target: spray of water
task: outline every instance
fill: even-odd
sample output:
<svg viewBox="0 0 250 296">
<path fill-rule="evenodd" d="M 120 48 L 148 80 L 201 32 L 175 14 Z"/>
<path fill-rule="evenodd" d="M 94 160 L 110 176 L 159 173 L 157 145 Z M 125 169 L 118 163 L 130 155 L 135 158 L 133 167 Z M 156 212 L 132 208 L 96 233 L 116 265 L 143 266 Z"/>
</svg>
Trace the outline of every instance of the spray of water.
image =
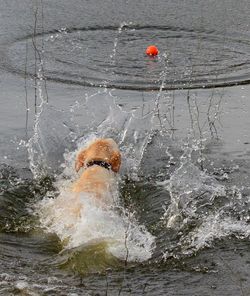
<svg viewBox="0 0 250 296">
<path fill-rule="evenodd" d="M 117 258 L 132 261 L 141 261 L 146 260 L 152 256 L 155 244 L 155 238 L 143 226 L 138 223 L 134 213 L 124 209 L 118 191 L 115 191 L 114 205 L 105 209 L 94 204 L 90 196 L 83 194 L 78 202 L 82 204 L 80 216 L 76 219 L 70 212 L 71 205 L 76 203 L 76 198 L 68 189 L 73 181 L 78 177 L 73 168 L 77 151 L 93 139 L 97 137 L 111 137 L 118 143 L 123 155 L 123 164 L 120 177 L 127 176 L 134 181 L 138 181 L 138 173 L 147 151 L 153 144 L 153 139 L 159 135 L 174 139 L 175 124 L 174 119 L 175 100 L 171 96 L 169 92 L 164 91 L 168 69 L 168 56 L 164 53 L 158 58 L 165 66 L 160 78 L 161 86 L 154 98 L 151 111 L 145 116 L 139 117 L 135 111 L 125 112 L 116 103 L 116 97 L 113 92 L 104 88 L 90 95 L 86 94 L 82 102 L 76 102 L 68 112 L 52 108 L 45 100 L 38 81 L 40 103 L 36 117 L 33 137 L 29 141 L 28 146 L 31 168 L 35 177 L 52 172 L 56 177 L 55 185 L 59 191 L 59 195 L 55 199 L 46 198 L 36 206 L 42 226 L 46 231 L 56 233 L 63 243 L 65 249 L 69 249 L 88 245 L 100 240 L 106 244 L 109 252 Z M 243 198 L 239 189 L 231 188 L 221 184 L 205 170 L 204 164 L 205 160 L 204 153 L 206 142 L 204 127 L 200 122 L 200 114 L 197 99 L 188 92 L 187 101 L 190 113 L 190 120 L 191 130 L 187 132 L 188 138 L 182 144 L 174 142 L 182 152 L 182 156 L 176 159 L 175 150 L 169 143 L 165 143 L 165 155 L 168 159 L 165 164 L 165 176 L 174 167 L 169 179 L 159 184 L 170 194 L 170 200 L 161 219 L 165 227 L 163 237 L 171 228 L 175 234 L 170 247 L 166 245 L 164 252 L 164 259 L 175 254 L 175 249 L 179 249 L 181 254 L 189 254 L 211 244 L 215 240 L 232 234 L 245 238 L 249 236 L 249 200 Z M 213 106 L 214 99 L 212 96 L 207 112 L 209 130 L 212 137 L 219 137 L 215 122 L 220 111 L 220 100 Z M 118 30 L 110 63 L 115 63 L 119 36 L 128 24 L 122 23 Z M 198 155 L 195 163 L 193 158 L 194 154 Z M 164 103 L 167 110 L 163 108 Z"/>
<path fill-rule="evenodd" d="M 114 189 L 114 197 L 110 197 L 112 201 L 112 206 L 104 208 L 94 203 L 92 197 L 83 193 L 79 198 L 70 191 L 71 184 L 78 176 L 74 170 L 74 164 L 77 151 L 97 137 L 112 137 L 118 142 L 124 155 L 124 172 L 130 172 L 135 170 L 136 166 L 132 159 L 137 159 L 143 148 L 141 142 L 144 138 L 135 127 L 139 120 L 130 113 L 122 111 L 114 102 L 114 98 L 108 93 L 101 91 L 91 96 L 87 96 L 83 104 L 76 103 L 71 109 L 70 114 L 51 107 L 43 99 L 37 114 L 33 137 L 29 140 L 29 150 L 31 167 L 35 177 L 52 172 L 56 178 L 54 185 L 58 189 L 59 195 L 53 199 L 45 198 L 36 205 L 36 212 L 39 217 L 42 228 L 48 233 L 56 233 L 62 242 L 65 249 L 70 249 L 91 244 L 96 241 L 105 243 L 108 252 L 117 258 L 130 261 L 144 261 L 151 257 L 154 247 L 154 237 L 141 225 L 137 221 L 133 213 L 125 210 L 120 201 L 118 190 Z M 88 116 L 88 120 L 92 128 L 84 127 L 85 136 L 81 136 L 77 131 L 83 131 L 79 125 L 76 129 L 72 120 L 76 112 L 82 112 L 83 108 Z M 99 102 L 100 95 L 105 102 L 107 114 L 103 116 L 103 121 L 92 109 L 95 102 Z M 79 215 L 75 215 L 75 210 L 78 206 L 80 210 Z M 142 133 L 146 133 L 147 127 L 143 126 Z M 150 122 L 150 118 L 145 118 L 145 123 Z M 73 148 L 69 150 L 70 144 L 74 144 Z M 132 133 L 132 142 L 128 145 Z"/>
</svg>

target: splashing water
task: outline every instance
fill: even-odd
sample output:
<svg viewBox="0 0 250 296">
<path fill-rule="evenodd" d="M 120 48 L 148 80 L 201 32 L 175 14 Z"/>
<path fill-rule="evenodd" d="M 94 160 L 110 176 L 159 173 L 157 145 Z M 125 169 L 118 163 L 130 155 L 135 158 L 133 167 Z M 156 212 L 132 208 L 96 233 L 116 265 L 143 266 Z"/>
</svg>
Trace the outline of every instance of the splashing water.
<svg viewBox="0 0 250 296">
<path fill-rule="evenodd" d="M 46 198 L 39 203 L 36 210 L 39 214 L 42 227 L 48 232 L 56 233 L 63 243 L 66 249 L 72 249 L 84 245 L 88 246 L 94 242 L 105 242 L 108 251 L 114 256 L 122 260 L 135 261 L 144 261 L 151 257 L 154 246 L 154 237 L 142 226 L 138 224 L 133 214 L 125 210 L 120 203 L 118 189 L 113 187 L 113 195 L 107 197 L 110 201 L 111 206 L 103 207 L 99 205 L 94 201 L 93 197 L 85 193 L 81 193 L 80 197 L 69 190 L 72 180 L 77 178 L 76 174 L 73 169 L 73 164 L 75 160 L 76 151 L 65 154 L 66 162 L 64 166 L 64 171 L 57 179 L 56 185 L 59 189 L 59 196 L 54 199 Z M 79 145 L 82 148 L 84 140 L 85 144 L 94 139 L 96 135 L 90 135 L 87 140 L 82 138 Z M 77 208 L 81 211 L 76 215 Z M 65 180 L 62 176 L 69 178 Z"/>
<path fill-rule="evenodd" d="M 165 211 L 163 218 L 162 218 L 167 228 L 174 229 L 177 236 L 182 235 L 177 239 L 176 250 L 181 248 L 181 255 L 188 255 L 192 254 L 196 251 L 211 245 L 214 240 L 233 235 L 239 238 L 246 238 L 250 235 L 249 214 L 249 206 L 250 200 L 242 197 L 241 191 L 235 187 L 229 188 L 220 184 L 213 177 L 208 175 L 193 164 L 190 159 L 185 159 L 167 181 L 160 183 L 169 191 L 171 199 L 168 207 Z M 167 250 L 164 255 L 164 259 L 172 256 L 174 252 Z"/>
<path fill-rule="evenodd" d="M 65 112 L 56 109 L 52 107 L 48 104 L 44 102 L 42 106 L 40 107 L 41 109 L 37 115 L 34 130 L 34 134 L 29 141 L 28 145 L 28 149 L 30 161 L 30 167 L 33 174 L 35 178 L 40 177 L 38 176 L 54 173 L 58 171 L 58 168 L 63 161 L 63 154 L 66 149 L 72 149 L 74 146 L 74 139 L 76 135 L 74 129 L 75 129 L 68 114 Z"/>
<path fill-rule="evenodd" d="M 169 217 L 167 225 L 170 227 L 175 224 L 175 221 L 178 220 L 178 217 L 189 217 L 191 218 L 196 216 L 199 205 L 201 198 L 203 203 L 201 206 L 202 208 L 205 204 L 212 204 L 216 195 L 225 195 L 225 188 L 217 183 L 214 179 L 208 176 L 203 172 L 200 171 L 195 165 L 190 162 L 190 160 L 185 160 L 180 166 L 174 173 L 170 178 L 168 188 L 171 194 L 171 202 L 170 206 L 167 211 L 166 215 Z"/>
<path fill-rule="evenodd" d="M 164 154 L 165 175 L 161 173 L 164 179 L 170 171 L 170 179 L 160 184 L 170 195 L 170 201 L 161 220 L 165 227 L 162 236 L 166 238 L 171 228 L 174 234 L 170 239 L 170 247 L 166 242 L 160 251 L 164 258 L 178 254 L 189 255 L 211 244 L 216 239 L 232 235 L 242 238 L 248 237 L 250 233 L 249 226 L 249 199 L 242 198 L 240 189 L 227 187 L 221 184 L 213 177 L 201 170 L 194 164 L 191 156 L 194 150 L 199 156 L 198 163 L 204 162 L 203 151 L 206 141 L 200 129 L 200 139 L 196 140 L 188 139 L 188 144 L 180 149 L 177 142 L 171 147 L 166 126 L 166 121 L 162 120 L 164 112 L 161 104 L 168 94 L 163 92 L 168 70 L 168 55 L 159 56 L 159 61 L 164 63 L 164 70 L 161 74 L 159 91 L 154 98 L 151 111 L 145 116 L 139 116 L 136 111 L 124 112 L 120 106 L 115 103 L 116 98 L 113 90 L 109 91 L 105 88 L 90 95 L 86 93 L 85 98 L 81 103 L 77 102 L 72 106 L 70 111 L 57 110 L 45 102 L 40 91 L 41 103 L 35 124 L 34 135 L 30 140 L 28 145 L 31 168 L 35 178 L 45 174 L 55 174 L 56 180 L 55 185 L 59 190 L 59 195 L 53 199 L 45 198 L 37 206 L 42 227 L 48 232 L 56 233 L 63 243 L 65 249 L 72 249 L 84 246 L 88 246 L 94 242 L 104 242 L 108 252 L 119 259 L 131 261 L 143 261 L 149 259 L 154 252 L 156 238 L 146 230 L 142 223 L 139 224 L 134 214 L 124 208 L 116 191 L 114 206 L 104 209 L 95 204 L 89 196 L 82 194 L 80 201 L 82 205 L 81 214 L 78 218 L 70 214 L 72 204 L 76 204 L 76 198 L 68 189 L 74 179 L 78 177 L 73 168 L 77 151 L 93 139 L 99 137 L 112 137 L 119 145 L 123 158 L 121 177 L 125 176 L 135 182 L 139 180 L 138 171 L 146 158 L 155 137 L 165 137 L 164 145 L 159 145 Z M 122 23 L 118 30 L 114 45 L 113 53 L 110 58 L 115 65 L 116 51 L 119 36 L 128 24 Z M 183 153 L 177 162 L 173 161 L 176 147 Z M 174 129 L 174 123 L 171 117 L 170 128 Z M 172 173 L 170 168 L 179 163 Z M 199 114 L 190 118 L 199 120 Z M 161 205 L 166 202 L 162 200 Z"/>
<path fill-rule="evenodd" d="M 111 60 L 111 64 L 114 65 L 115 65 L 116 61 L 116 57 L 117 47 L 119 39 L 119 37 L 123 30 L 125 28 L 132 25 L 134 23 L 130 22 L 128 23 L 126 22 L 122 22 L 119 27 L 117 31 L 117 36 L 115 37 L 112 53 L 110 56 Z"/>
<path fill-rule="evenodd" d="M 56 178 L 54 185 L 58 188 L 59 195 L 53 199 L 45 198 L 35 206 L 42 228 L 49 233 L 56 233 L 62 242 L 65 249 L 72 249 L 82 246 L 88 246 L 94 242 L 105 242 L 107 250 L 118 259 L 130 261 L 142 261 L 147 260 L 151 257 L 154 247 L 155 238 L 141 225 L 137 221 L 133 213 L 124 209 L 119 200 L 119 195 L 116 189 L 114 198 L 109 197 L 114 201 L 111 207 L 103 208 L 93 202 L 93 198 L 83 193 L 78 199 L 69 189 L 72 182 L 78 177 L 74 169 L 74 164 L 77 151 L 89 142 L 97 137 L 112 137 L 119 143 L 124 157 L 124 170 L 128 172 L 135 171 L 140 163 L 135 159 L 140 159 L 143 152 L 144 137 L 149 127 L 151 116 L 142 120 L 144 124 L 142 130 L 138 131 L 136 127 L 140 119 L 135 117 L 131 113 L 122 111 L 114 102 L 113 97 L 105 92 L 99 92 L 91 97 L 87 97 L 83 105 L 77 103 L 73 106 L 70 114 L 64 111 L 57 110 L 44 102 L 36 119 L 35 133 L 29 144 L 31 166 L 36 178 L 46 173 L 53 173 Z M 87 120 L 92 127 L 88 130 L 88 126 L 83 129 L 74 122 L 74 112 L 82 112 L 83 109 L 87 116 Z M 103 121 L 92 109 L 95 102 L 99 104 L 100 94 L 105 103 L 107 114 L 103 116 Z M 81 210 L 78 216 L 73 213 L 78 205 Z M 80 131 L 84 131 L 85 135 L 80 137 Z"/>
<path fill-rule="evenodd" d="M 119 144 L 123 158 L 121 177 L 127 176 L 134 181 L 138 180 L 138 169 L 143 165 L 150 165 L 143 158 L 150 159 L 149 152 L 161 148 L 163 159 L 169 159 L 160 165 L 165 167 L 165 176 L 174 168 L 169 180 L 160 183 L 170 195 L 170 201 L 161 220 L 165 224 L 164 238 L 172 228 L 174 235 L 170 239 L 170 246 L 167 242 L 163 247 L 165 251 L 161 250 L 165 259 L 177 253 L 183 255 L 190 254 L 212 244 L 216 239 L 232 235 L 245 238 L 249 236 L 249 201 L 242 197 L 239 188 L 229 188 L 221 184 L 213 177 L 202 171 L 194 164 L 191 156 L 194 150 L 197 154 L 197 145 L 192 145 L 192 140 L 188 139 L 189 144 L 182 147 L 182 154 L 175 155 L 178 148 L 178 144 L 169 139 L 163 132 L 157 134 L 153 124 L 157 121 L 157 110 L 161 97 L 161 93 L 157 95 L 157 100 L 153 106 L 153 111 L 146 116 L 140 117 L 134 112 L 126 112 L 116 105 L 114 96 L 105 89 L 90 96 L 86 96 L 83 103 L 77 103 L 72 107 L 70 112 L 59 111 L 45 103 L 42 111 L 37 118 L 35 136 L 30 142 L 30 151 L 34 155 L 31 159 L 37 176 L 41 173 L 41 163 L 45 172 L 56 172 L 56 180 L 55 185 L 59 190 L 59 196 L 54 199 L 45 198 L 38 206 L 38 210 L 42 226 L 46 231 L 56 233 L 64 244 L 64 248 L 68 249 L 83 246 L 87 247 L 97 241 L 105 242 L 106 250 L 119 259 L 134 261 L 141 261 L 149 259 L 154 254 L 155 237 L 137 222 L 136 215 L 124 209 L 119 201 L 118 194 L 114 207 L 103 209 L 95 205 L 88 196 L 82 195 L 81 202 L 85 205 L 80 219 L 73 220 L 68 211 L 74 201 L 74 196 L 67 191 L 72 181 L 78 177 L 74 170 L 74 161 L 78 150 L 96 137 L 112 137 Z M 103 106 L 101 114 L 95 107 L 99 104 Z M 60 202 L 66 204 L 62 210 L 59 206 Z M 77 122 L 79 113 L 82 121 Z M 50 129 L 46 128 L 49 123 Z M 173 167 L 177 163 L 177 167 Z"/>
<path fill-rule="evenodd" d="M 109 207 L 104 209 L 93 202 L 93 198 L 83 193 L 80 198 L 81 210 L 80 214 L 77 218 L 73 210 L 79 202 L 75 195 L 69 192 L 61 192 L 60 196 L 54 199 L 45 199 L 38 205 L 38 209 L 42 226 L 49 232 L 56 233 L 64 244 L 66 249 L 76 248 L 82 245 L 88 245 L 96 241 L 104 241 L 107 245 L 108 251 L 116 257 L 122 260 L 135 261 L 144 261 L 151 257 L 154 244 L 154 237 L 143 227 L 138 225 L 134 217 L 128 213 L 121 207 Z"/>
</svg>

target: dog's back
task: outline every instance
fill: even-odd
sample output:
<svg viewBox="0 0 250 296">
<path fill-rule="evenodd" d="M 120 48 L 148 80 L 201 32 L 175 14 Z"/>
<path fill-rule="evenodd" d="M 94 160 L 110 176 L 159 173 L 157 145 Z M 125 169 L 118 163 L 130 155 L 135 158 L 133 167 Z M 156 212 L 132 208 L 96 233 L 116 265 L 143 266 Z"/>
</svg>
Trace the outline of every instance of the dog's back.
<svg viewBox="0 0 250 296">
<path fill-rule="evenodd" d="M 115 177 L 114 172 L 113 172 L 102 167 L 97 165 L 93 165 L 85 170 L 81 175 L 79 179 L 75 181 L 72 188 L 72 192 L 74 192 L 78 193 L 83 192 L 94 194 L 97 198 L 101 198 L 102 194 L 110 192 L 113 188 L 115 183 Z"/>
<path fill-rule="evenodd" d="M 103 200 L 104 204 L 108 196 L 112 197 L 112 193 L 113 193 L 116 187 L 116 180 L 115 173 L 119 171 L 120 166 L 121 162 L 121 156 L 117 144 L 111 139 L 96 139 L 94 142 L 90 143 L 88 147 L 80 152 L 77 157 L 75 166 L 77 171 L 82 167 L 84 167 L 84 170 L 79 179 L 75 181 L 72 187 L 72 192 L 79 193 L 84 192 L 90 194 L 95 198 L 99 200 Z"/>
</svg>

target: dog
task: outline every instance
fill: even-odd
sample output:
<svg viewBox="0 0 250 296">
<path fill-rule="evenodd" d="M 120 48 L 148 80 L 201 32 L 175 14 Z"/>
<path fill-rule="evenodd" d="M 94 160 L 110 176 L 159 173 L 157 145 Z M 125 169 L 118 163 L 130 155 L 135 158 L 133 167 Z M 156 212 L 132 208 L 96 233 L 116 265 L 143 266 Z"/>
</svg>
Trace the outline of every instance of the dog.
<svg viewBox="0 0 250 296">
<path fill-rule="evenodd" d="M 110 138 L 98 138 L 93 141 L 84 149 L 79 152 L 76 158 L 75 165 L 75 169 L 77 173 L 82 168 L 84 169 L 82 173 L 78 179 L 74 182 L 72 188 L 72 192 L 78 194 L 82 193 L 86 193 L 96 200 L 96 202 L 102 204 L 102 205 L 106 204 L 107 205 L 112 203 L 112 199 L 113 191 L 116 183 L 116 174 L 119 172 L 121 164 L 121 154 L 119 150 L 118 146 L 114 140 Z"/>
<path fill-rule="evenodd" d="M 119 204 L 118 193 L 118 174 L 121 164 L 121 154 L 115 141 L 109 138 L 98 138 L 88 143 L 77 155 L 75 162 L 75 169 L 78 173 L 82 168 L 83 170 L 75 181 L 67 182 L 64 187 L 60 183 L 59 195 L 54 199 L 44 200 L 40 203 L 39 212 L 43 224 L 53 232 L 57 233 L 63 243 L 69 246 L 75 246 L 81 237 L 82 233 L 88 233 L 88 227 L 95 227 L 98 233 L 98 224 L 100 221 L 93 222 L 96 213 L 101 220 L 111 209 Z M 89 226 L 88 223 L 92 224 Z"/>
</svg>

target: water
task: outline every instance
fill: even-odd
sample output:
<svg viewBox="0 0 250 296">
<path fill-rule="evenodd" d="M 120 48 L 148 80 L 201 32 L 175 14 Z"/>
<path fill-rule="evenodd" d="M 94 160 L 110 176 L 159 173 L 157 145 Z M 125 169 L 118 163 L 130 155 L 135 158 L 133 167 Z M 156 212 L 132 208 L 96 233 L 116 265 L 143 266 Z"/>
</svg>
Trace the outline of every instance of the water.
<svg viewBox="0 0 250 296">
<path fill-rule="evenodd" d="M 104 1 L 84 2 L 75 0 L 70 2 L 21 0 L 8 2 L 1 1 L 0 62 L 1 97 L 0 192 L 0 263 L 0 295 L 246 295 L 250 294 L 249 273 L 250 198 L 249 165 L 249 11 L 249 1 L 195 1 L 159 2 Z M 74 161 L 77 151 L 91 139 L 99 136 L 115 138 L 122 152 L 122 166 L 114 196 L 114 206 L 104 210 L 97 207 L 87 195 L 80 196 L 86 207 L 81 219 L 75 221 L 69 214 L 75 197 L 66 190 L 77 176 L 74 170 Z M 143 52 L 149 43 L 154 43 L 159 47 L 160 55 L 153 59 L 146 57 Z M 58 207 L 60 200 L 65 200 L 66 208 Z"/>
<path fill-rule="evenodd" d="M 47 80 L 86 86 L 106 86 L 113 88 L 143 90 L 159 90 L 159 77 L 164 68 L 162 61 L 164 52 L 169 54 L 168 67 L 168 79 L 165 88 L 169 89 L 186 88 L 217 87 L 227 85 L 248 84 L 249 49 L 250 45 L 247 36 L 236 34 L 225 36 L 225 32 L 220 33 L 203 30 L 202 31 L 178 27 L 126 25 L 122 23 L 120 27 L 104 27 L 64 28 L 41 35 L 35 39 L 38 44 L 46 42 L 43 53 L 46 62 L 45 69 Z M 32 53 L 33 38 L 28 35 L 26 39 L 19 40 L 10 47 L 6 55 L 9 69 L 21 74 L 26 64 L 26 50 Z M 157 43 L 162 52 L 157 59 L 144 59 L 145 44 Z M 26 67 L 28 76 L 33 75 L 34 57 L 28 59 Z M 24 59 L 17 57 L 18 52 Z M 19 58 L 13 59 L 13 56 Z"/>
</svg>

